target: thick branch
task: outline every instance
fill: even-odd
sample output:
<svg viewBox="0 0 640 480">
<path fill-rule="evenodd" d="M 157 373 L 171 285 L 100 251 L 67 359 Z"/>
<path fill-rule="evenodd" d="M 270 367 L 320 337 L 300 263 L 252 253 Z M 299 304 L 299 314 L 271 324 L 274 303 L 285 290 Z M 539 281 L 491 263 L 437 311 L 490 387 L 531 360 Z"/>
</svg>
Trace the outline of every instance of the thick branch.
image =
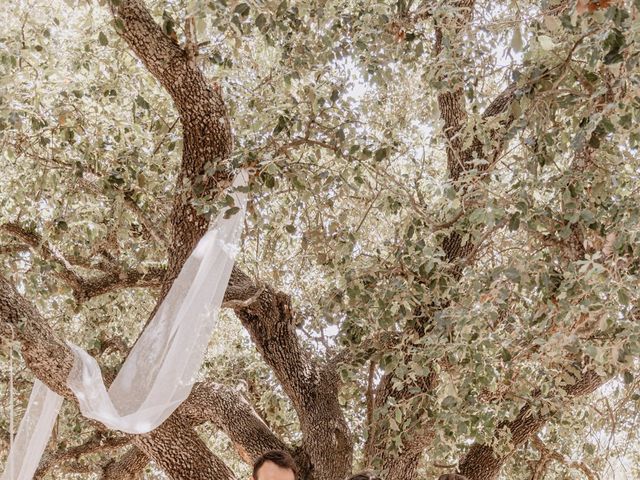
<svg viewBox="0 0 640 480">
<path fill-rule="evenodd" d="M 185 54 L 156 24 L 141 0 L 124 0 L 111 3 L 119 32 L 149 70 L 170 93 L 179 112 L 184 134 L 183 158 L 171 217 L 172 233 L 168 266 L 158 304 L 161 302 L 191 251 L 208 227 L 208 219 L 196 211 L 193 202 L 197 197 L 204 197 L 222 189 L 221 181 L 228 181 L 224 162 L 228 158 L 232 145 L 229 125 L 219 86 L 209 83 Z M 72 363 L 72 354 L 53 334 L 39 314 L 18 294 L 10 283 L 0 276 L 0 317 L 3 326 L 12 325 L 17 329 L 27 364 L 39 378 L 60 393 L 72 399 L 65 382 Z M 152 458 L 174 479 L 229 479 L 234 476 L 219 459 L 211 453 L 184 419 L 175 414 L 156 430 L 148 434 L 133 437 L 134 444 L 143 452 Z M 46 254 L 62 266 L 62 275 L 77 289 L 81 289 L 82 281 L 56 253 L 47 248 Z M 208 175 L 209 167 L 218 175 Z"/>
<path fill-rule="evenodd" d="M 76 292 L 81 292 L 84 280 L 76 273 L 72 269 L 68 261 L 54 248 L 44 241 L 40 235 L 32 231 L 26 229 L 16 223 L 5 223 L 0 225 L 0 231 L 4 232 L 25 243 L 38 252 L 47 260 L 51 261 L 58 269 L 56 275 L 60 278 Z"/>
<path fill-rule="evenodd" d="M 126 288 L 155 288 L 160 286 L 167 271 L 163 268 L 153 268 L 148 271 L 143 273 L 132 270 L 127 270 L 104 275 L 85 280 L 82 286 L 82 290 L 75 296 L 81 300 L 88 299 L 116 290 Z"/>
<path fill-rule="evenodd" d="M 116 5 L 112 4 L 112 10 L 115 18 L 122 26 L 119 33 L 145 65 L 148 70 L 170 94 L 179 113 L 183 128 L 184 146 L 182 163 L 177 182 L 171 219 L 172 231 L 167 272 L 158 303 L 163 299 L 195 245 L 208 228 L 208 217 L 200 214 L 193 205 L 195 199 L 208 197 L 221 190 L 229 181 L 226 162 L 232 149 L 232 139 L 226 109 L 222 99 L 220 87 L 207 81 L 202 73 L 179 46 L 160 29 L 140 0 L 124 0 Z"/>
<path fill-rule="evenodd" d="M 239 455 L 246 463 L 251 464 L 259 456 L 268 450 L 288 450 L 288 446 L 271 432 L 269 428 L 256 413 L 248 402 L 235 389 L 211 382 L 196 384 L 187 400 L 180 406 L 176 413 L 191 426 L 196 426 L 206 422 L 210 422 L 225 433 L 232 442 Z M 141 471 L 148 462 L 147 456 L 138 449 L 133 448 L 119 460 L 111 463 L 106 466 L 103 478 L 113 480 L 129 478 L 137 472 Z M 309 462 L 301 453 L 292 451 L 304 473 Z"/>
<path fill-rule="evenodd" d="M 286 449 L 286 445 L 271 432 L 269 428 L 257 414 L 244 397 L 233 388 L 212 382 L 197 383 L 193 389 L 188 399 L 179 409 L 179 413 L 194 426 L 209 421 L 226 433 L 232 441 L 248 453 L 250 458 L 254 458 L 271 449 Z"/>
<path fill-rule="evenodd" d="M 192 425 L 197 425 L 209 421 L 224 432 L 233 443 L 241 458 L 248 464 L 252 464 L 255 459 L 265 452 L 271 450 L 287 450 L 288 448 L 284 442 L 274 435 L 270 429 L 258 415 L 244 397 L 235 390 L 229 387 L 211 382 L 197 384 L 192 391 L 186 402 L 179 408 L 178 413 Z"/>
<path fill-rule="evenodd" d="M 220 458 L 213 454 L 199 436 L 189 425 L 187 421 L 174 413 L 161 426 L 149 433 L 134 437 L 136 445 L 143 452 L 155 461 L 158 466 L 164 470 L 171 479 L 178 480 L 231 480 L 235 478 L 233 472 L 224 464 Z"/>
<path fill-rule="evenodd" d="M 24 299 L 4 277 L 0 275 L 0 330 L 3 335 L 10 335 L 12 328 L 21 345 L 22 355 L 33 374 L 53 390 L 71 400 L 76 400 L 66 385 L 66 380 L 73 363 L 73 354 L 55 335 L 45 321 L 31 304 Z M 145 435 L 132 436 L 132 443 L 153 459 L 174 479 L 217 480 L 229 480 L 233 478 L 233 474 L 206 446 L 184 419 L 175 413 L 154 431 Z"/>
<path fill-rule="evenodd" d="M 439 94 L 437 98 L 441 116 L 444 121 L 444 133 L 448 142 L 447 149 L 447 156 L 449 172 L 452 179 L 458 180 L 464 161 L 462 156 L 463 148 L 463 139 L 459 136 L 467 120 L 467 114 L 464 103 L 464 87 L 460 72 L 455 72 L 454 76 L 450 75 L 450 68 L 445 69 L 441 67 L 438 78 L 443 84 L 452 86 Z M 461 32 L 471 19 L 475 2 L 474 0 L 459 0 L 452 3 L 452 11 L 444 18 L 435 21 L 436 40 L 434 49 L 436 57 L 443 61 L 444 45 L 449 45 L 447 51 L 451 52 L 454 60 L 456 56 L 452 51 L 459 42 L 457 38 Z M 444 39 L 445 34 L 450 36 L 445 43 Z"/>
<path fill-rule="evenodd" d="M 80 456 L 100 452 L 118 449 L 130 443 L 131 439 L 128 437 L 110 437 L 105 438 L 101 433 L 97 433 L 86 442 L 78 446 L 69 448 L 69 449 L 51 454 L 44 458 L 34 476 L 35 479 L 44 478 L 48 471 L 62 463 L 71 460 L 78 460 Z"/>
<path fill-rule="evenodd" d="M 459 467 L 460 473 L 466 476 L 471 480 L 491 480 L 496 479 L 504 463 L 510 455 L 499 455 L 490 445 L 477 444 L 472 446 Z M 535 411 L 530 405 L 526 405 L 520 411 L 517 417 L 509 422 L 505 422 L 498 426 L 497 432 L 507 428 L 511 437 L 512 452 L 523 444 L 529 438 L 539 430 L 550 417 L 552 413 L 544 415 Z M 567 399 L 575 398 L 592 393 L 607 381 L 593 370 L 588 370 L 573 384 L 565 388 Z"/>
<path fill-rule="evenodd" d="M 314 478 L 321 480 L 331 480 L 344 477 L 350 470 L 352 458 L 352 439 L 338 400 L 338 378 L 335 368 L 325 368 L 308 352 L 303 349 L 296 333 L 296 326 L 290 299 L 285 293 L 277 292 L 267 286 L 257 286 L 244 272 L 234 268 L 224 301 L 234 305 L 235 313 L 249 333 L 259 352 L 272 369 L 293 404 L 299 418 L 303 435 L 303 448 L 308 454 L 314 470 Z M 263 292 L 256 297 L 261 288 Z"/>
<path fill-rule="evenodd" d="M 117 460 L 112 461 L 103 467 L 103 474 L 100 480 L 130 480 L 140 478 L 143 471 L 149 460 L 147 456 L 141 450 L 136 447 L 132 447 L 121 457 Z"/>
</svg>

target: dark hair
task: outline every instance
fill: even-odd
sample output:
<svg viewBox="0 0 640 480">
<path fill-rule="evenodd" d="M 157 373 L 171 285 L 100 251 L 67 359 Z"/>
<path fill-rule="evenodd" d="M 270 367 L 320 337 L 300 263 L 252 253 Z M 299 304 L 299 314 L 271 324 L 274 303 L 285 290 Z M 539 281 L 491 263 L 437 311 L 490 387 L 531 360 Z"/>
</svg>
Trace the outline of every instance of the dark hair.
<svg viewBox="0 0 640 480">
<path fill-rule="evenodd" d="M 362 471 L 352 475 L 345 480 L 381 480 L 379 476 L 373 472 L 369 470 L 365 470 L 367 471 Z"/>
<path fill-rule="evenodd" d="M 253 466 L 253 476 L 254 480 L 258 480 L 258 470 L 267 462 L 271 462 L 282 468 L 287 468 L 292 470 L 296 479 L 298 475 L 298 468 L 292 456 L 288 452 L 280 450 L 273 450 L 265 453 L 256 459 Z"/>
</svg>

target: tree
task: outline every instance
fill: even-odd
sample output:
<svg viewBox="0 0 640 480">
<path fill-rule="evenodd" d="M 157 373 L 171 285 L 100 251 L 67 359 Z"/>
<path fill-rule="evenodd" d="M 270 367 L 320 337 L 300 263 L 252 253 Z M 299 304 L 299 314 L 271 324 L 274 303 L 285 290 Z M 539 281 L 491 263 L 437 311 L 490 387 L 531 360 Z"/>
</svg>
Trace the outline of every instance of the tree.
<svg viewBox="0 0 640 480">
<path fill-rule="evenodd" d="M 473 480 L 596 477 L 609 469 L 608 458 L 618 458 L 637 475 L 638 354 L 640 350 L 638 302 L 640 92 L 638 2 L 517 2 L 507 5 L 469 0 L 363 2 L 350 0 L 261 2 L 112 0 L 93 2 L 8 2 L 2 44 L 3 88 L 0 119 L 3 149 L 0 197 L 0 328 L 3 338 L 3 438 L 8 441 L 12 415 L 19 417 L 34 376 L 68 399 L 38 478 L 127 478 L 230 479 L 247 472 L 243 465 L 268 449 L 285 448 L 295 456 L 306 479 L 336 480 L 360 466 L 373 466 L 391 480 L 410 480 L 457 471 Z M 142 436 L 123 435 L 81 418 L 65 381 L 72 362 L 66 339 L 90 349 L 111 378 L 215 213 L 234 206 L 222 192 L 238 166 L 252 169 L 250 210 L 241 255 L 225 295 L 225 312 L 196 387 L 187 401 L 158 430 Z"/>
</svg>

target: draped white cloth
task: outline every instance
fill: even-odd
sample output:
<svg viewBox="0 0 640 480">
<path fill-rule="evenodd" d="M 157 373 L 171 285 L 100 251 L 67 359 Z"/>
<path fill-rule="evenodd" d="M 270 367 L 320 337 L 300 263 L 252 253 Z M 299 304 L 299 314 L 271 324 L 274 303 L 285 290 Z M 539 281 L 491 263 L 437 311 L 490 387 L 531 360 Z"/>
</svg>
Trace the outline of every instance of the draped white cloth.
<svg viewBox="0 0 640 480">
<path fill-rule="evenodd" d="M 164 300 L 132 349 L 108 391 L 104 383 L 97 361 L 79 346 L 68 344 L 75 356 L 75 364 L 68 377 L 67 384 L 77 397 L 83 416 L 97 420 L 110 428 L 133 434 L 145 433 L 159 427 L 188 396 L 205 354 L 232 270 L 243 226 L 246 207 L 246 194 L 236 188 L 246 186 L 248 174 L 243 170 L 236 176 L 231 194 L 239 211 L 229 218 L 220 213 L 211 229 L 203 236 L 187 260 Z M 28 407 L 11 450 L 2 480 L 31 480 L 37 468 L 58 414 L 63 399 L 36 380 Z"/>
<path fill-rule="evenodd" d="M 47 445 L 63 399 L 37 379 L 32 389 L 28 405 L 10 450 L 2 480 L 31 480 L 39 464 L 40 459 Z"/>
</svg>

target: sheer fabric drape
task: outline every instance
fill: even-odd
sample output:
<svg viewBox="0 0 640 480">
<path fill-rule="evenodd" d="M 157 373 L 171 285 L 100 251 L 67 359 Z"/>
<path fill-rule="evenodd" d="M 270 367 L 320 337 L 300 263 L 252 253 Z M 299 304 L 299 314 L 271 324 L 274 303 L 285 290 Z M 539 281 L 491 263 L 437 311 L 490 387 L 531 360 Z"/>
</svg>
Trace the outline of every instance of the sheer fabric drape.
<svg viewBox="0 0 640 480">
<path fill-rule="evenodd" d="M 216 322 L 236 256 L 245 216 L 246 194 L 242 191 L 248 180 L 246 171 L 242 171 L 237 175 L 230 193 L 240 210 L 228 219 L 221 213 L 217 218 L 212 229 L 203 236 L 187 260 L 164 300 L 132 349 L 114 381 L 108 389 L 104 384 L 101 371 L 95 359 L 79 346 L 68 343 L 75 357 L 75 363 L 68 377 L 67 384 L 77 398 L 81 411 L 85 417 L 95 419 L 110 428 L 133 434 L 146 433 L 158 427 L 188 397 L 204 357 L 211 334 Z M 1 480 L 30 480 L 37 469 L 59 411 L 63 399 L 37 380 L 34 385 L 27 410 L 21 422 Z"/>
</svg>

